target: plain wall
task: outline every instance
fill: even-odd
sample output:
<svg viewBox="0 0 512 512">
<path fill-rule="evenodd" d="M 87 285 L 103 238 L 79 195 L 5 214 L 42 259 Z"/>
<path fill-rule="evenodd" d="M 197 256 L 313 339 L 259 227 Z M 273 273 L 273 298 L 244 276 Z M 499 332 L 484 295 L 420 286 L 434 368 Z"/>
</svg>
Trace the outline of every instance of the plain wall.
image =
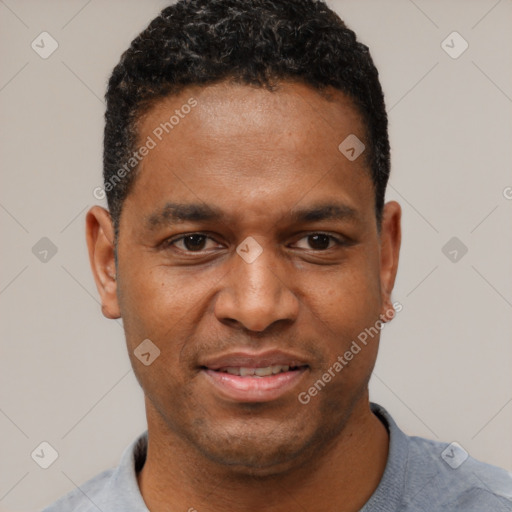
<svg viewBox="0 0 512 512">
<path fill-rule="evenodd" d="M 380 73 L 389 112 L 393 167 L 387 199 L 397 199 L 403 207 L 403 246 L 394 297 L 404 308 L 383 332 L 379 359 L 371 384 L 371 398 L 385 406 L 407 433 L 460 444 L 476 458 L 512 470 L 512 379 L 511 375 L 512 241 L 512 85 L 512 3 L 508 1 L 349 0 L 329 2 L 370 49 Z M 84 237 L 84 212 L 97 201 L 92 191 L 101 184 L 102 142 L 105 86 L 110 72 L 129 43 L 166 4 L 163 0 L 44 0 L 6 0 L 0 3 L 0 108 L 2 185 L 0 191 L 0 222 L 2 246 L 0 273 L 1 342 L 0 405 L 1 450 L 0 511 L 36 511 L 102 470 L 116 465 L 124 448 L 145 428 L 143 396 L 130 368 L 121 323 L 103 319 L 89 266 Z M 49 469 L 41 469 L 29 455 L 44 440 L 57 450 L 59 457 Z M 42 59 L 30 45 L 42 31 L 48 31 L 60 46 L 48 59 Z M 442 42 L 456 30 L 470 45 L 456 60 L 443 51 Z M 58 251 L 44 263 L 32 251 L 49 250 L 42 238 L 49 238 Z M 442 249 L 453 236 L 457 245 Z M 460 50 L 460 38 L 448 44 Z M 458 262 L 449 260 L 456 249 Z"/>
</svg>

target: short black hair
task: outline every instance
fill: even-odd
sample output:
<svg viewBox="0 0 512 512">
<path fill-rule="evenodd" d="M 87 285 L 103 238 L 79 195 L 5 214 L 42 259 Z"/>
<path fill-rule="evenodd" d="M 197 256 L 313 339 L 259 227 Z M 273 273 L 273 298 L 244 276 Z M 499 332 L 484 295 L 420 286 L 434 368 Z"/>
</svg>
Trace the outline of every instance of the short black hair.
<svg viewBox="0 0 512 512">
<path fill-rule="evenodd" d="M 321 0 L 180 0 L 163 10 L 132 42 L 112 72 L 107 89 L 104 140 L 104 180 L 109 208 L 117 236 L 123 202 L 133 184 L 137 169 L 137 161 L 133 158 L 137 139 L 137 119 L 160 99 L 179 92 L 187 86 L 194 85 L 204 86 L 223 81 L 230 81 L 273 89 L 279 82 L 288 80 L 304 83 L 321 92 L 330 86 L 346 94 L 358 109 L 366 129 L 366 159 L 375 190 L 375 208 L 377 223 L 380 228 L 386 186 L 390 170 L 389 143 L 384 98 L 377 71 L 367 46 L 357 41 L 355 33 Z"/>
</svg>

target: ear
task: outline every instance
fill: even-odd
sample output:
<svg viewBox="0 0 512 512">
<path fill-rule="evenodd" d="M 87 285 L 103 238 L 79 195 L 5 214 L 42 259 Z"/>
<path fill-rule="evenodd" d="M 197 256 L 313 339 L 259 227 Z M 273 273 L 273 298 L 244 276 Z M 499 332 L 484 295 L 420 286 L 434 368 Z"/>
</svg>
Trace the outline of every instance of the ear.
<svg viewBox="0 0 512 512">
<path fill-rule="evenodd" d="M 102 306 L 102 312 L 105 317 L 111 319 L 117 319 L 121 316 L 118 302 L 115 259 L 114 230 L 111 218 L 109 212 L 100 206 L 94 206 L 88 211 L 86 219 L 86 234 L 90 263 L 98 291 L 100 295 Z"/>
<path fill-rule="evenodd" d="M 400 246 L 401 244 L 401 206 L 395 201 L 390 201 L 384 205 L 381 228 L 380 269 L 380 277 L 382 300 L 381 320 L 388 321 L 392 319 L 394 315 L 394 310 L 391 298 L 391 294 L 393 289 L 398 268 Z"/>
</svg>

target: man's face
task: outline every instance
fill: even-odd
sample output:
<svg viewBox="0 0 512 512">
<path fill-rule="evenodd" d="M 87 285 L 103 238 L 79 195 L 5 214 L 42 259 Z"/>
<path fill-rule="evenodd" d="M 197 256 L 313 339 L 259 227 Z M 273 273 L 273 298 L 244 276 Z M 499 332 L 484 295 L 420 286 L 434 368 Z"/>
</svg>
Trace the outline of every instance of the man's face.
<svg viewBox="0 0 512 512">
<path fill-rule="evenodd" d="M 365 142 L 365 132 L 357 111 L 343 93 L 333 92 L 334 101 L 329 101 L 305 85 L 284 83 L 276 93 L 243 85 L 220 84 L 203 88 L 191 88 L 159 102 L 140 120 L 139 145 L 145 144 L 150 136 L 156 144 L 141 163 L 134 186 L 123 204 L 118 243 L 117 293 L 102 297 L 107 316 L 122 315 L 131 362 L 145 393 L 149 427 L 190 446 L 208 459 L 252 471 L 283 467 L 312 453 L 336 438 L 352 415 L 360 414 L 367 403 L 367 385 L 377 354 L 378 335 L 371 341 L 305 405 L 299 399 L 348 349 L 361 332 L 372 326 L 391 307 L 389 297 L 396 271 L 396 261 L 383 260 L 374 207 L 374 190 L 363 155 L 352 162 L 337 149 L 340 143 L 352 133 Z M 146 367 L 133 352 L 146 338 L 159 348 L 161 354 Z M 154 134 L 178 110 L 182 115 L 161 141 Z M 182 108 L 192 96 L 198 103 L 192 109 Z M 382 236 L 388 236 L 385 223 Z"/>
</svg>

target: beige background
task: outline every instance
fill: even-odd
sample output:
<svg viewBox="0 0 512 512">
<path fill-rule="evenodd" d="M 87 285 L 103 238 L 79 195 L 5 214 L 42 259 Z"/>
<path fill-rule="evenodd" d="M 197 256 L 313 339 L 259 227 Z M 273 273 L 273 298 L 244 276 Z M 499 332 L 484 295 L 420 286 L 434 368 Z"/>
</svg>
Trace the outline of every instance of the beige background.
<svg viewBox="0 0 512 512">
<path fill-rule="evenodd" d="M 401 265 L 394 295 L 404 309 L 384 331 L 379 362 L 371 383 L 372 399 L 386 406 L 406 432 L 450 442 L 456 440 L 475 457 L 512 470 L 511 282 L 512 272 L 512 199 L 511 148 L 512 132 L 511 1 L 350 0 L 329 2 L 371 50 L 381 75 L 389 110 L 393 165 L 388 198 L 400 200 L 404 210 Z M 168 3 L 160 0 L 37 0 L 0 0 L 0 97 L 2 185 L 0 192 L 0 224 L 3 256 L 0 271 L 1 340 L 0 397 L 1 460 L 0 507 L 2 511 L 34 511 L 118 461 L 122 451 L 145 426 L 142 394 L 129 367 L 121 324 L 102 318 L 87 259 L 84 238 L 84 213 L 96 201 L 91 191 L 101 184 L 101 160 L 105 85 L 110 71 L 132 39 Z M 48 441 L 60 455 L 54 464 L 44 471 L 29 456 L 42 441 Z M 42 31 L 48 31 L 60 46 L 48 59 L 42 59 L 30 46 Z M 468 50 L 453 60 L 440 45 L 455 30 L 470 44 Z M 31 250 L 42 237 L 50 238 L 58 252 L 44 263 Z M 455 236 L 469 249 L 455 264 L 441 250 Z M 462 41 L 447 42 L 457 51 Z"/>
</svg>

